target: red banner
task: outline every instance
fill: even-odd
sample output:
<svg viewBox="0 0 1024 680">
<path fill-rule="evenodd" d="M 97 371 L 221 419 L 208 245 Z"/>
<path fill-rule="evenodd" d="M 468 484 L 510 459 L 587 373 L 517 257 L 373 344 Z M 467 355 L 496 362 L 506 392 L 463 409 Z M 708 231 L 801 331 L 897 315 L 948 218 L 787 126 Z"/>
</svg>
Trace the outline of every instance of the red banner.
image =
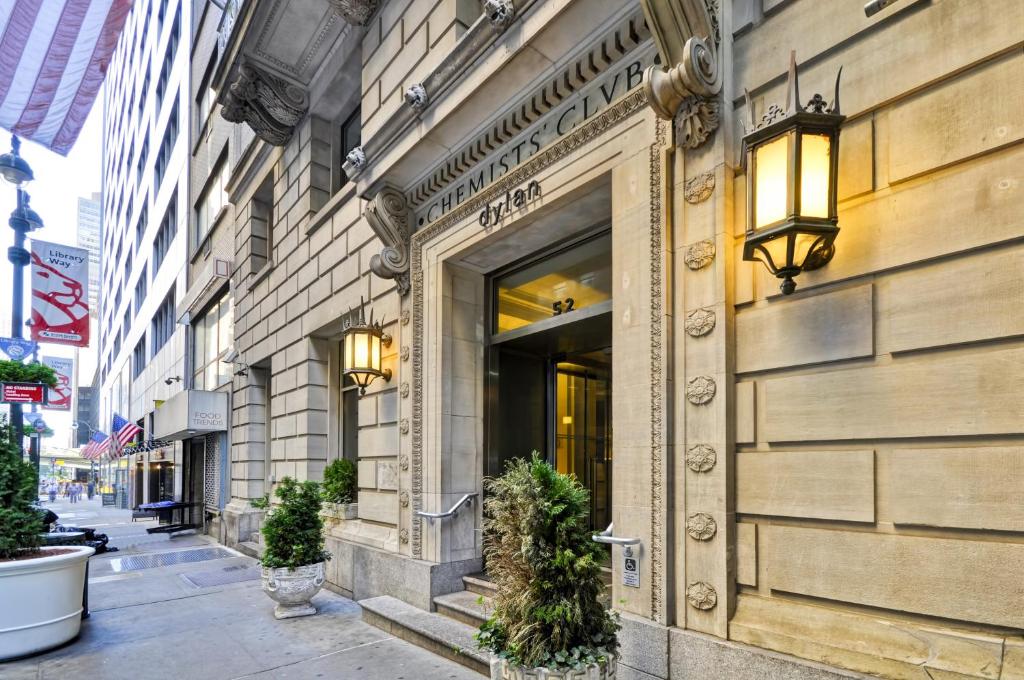
<svg viewBox="0 0 1024 680">
<path fill-rule="evenodd" d="M 40 383 L 0 383 L 0 402 L 7 403 L 44 403 L 46 386 Z"/>
<path fill-rule="evenodd" d="M 63 344 L 84 347 L 89 345 L 88 268 L 88 250 L 67 246 L 32 240 L 32 285 L 31 338 L 41 343 Z"/>
<path fill-rule="evenodd" d="M 41 363 L 53 369 L 58 379 L 57 387 L 48 390 L 47 405 L 42 408 L 50 410 L 70 410 L 72 405 L 72 396 L 73 388 L 72 377 L 74 370 L 74 358 L 42 356 Z"/>
</svg>

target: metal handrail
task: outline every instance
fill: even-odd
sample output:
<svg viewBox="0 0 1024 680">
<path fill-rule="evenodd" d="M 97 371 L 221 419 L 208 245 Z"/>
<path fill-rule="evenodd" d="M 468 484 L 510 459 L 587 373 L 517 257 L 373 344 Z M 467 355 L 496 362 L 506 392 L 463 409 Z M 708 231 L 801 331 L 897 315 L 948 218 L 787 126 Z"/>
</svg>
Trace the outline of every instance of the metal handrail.
<svg viewBox="0 0 1024 680">
<path fill-rule="evenodd" d="M 592 540 L 599 543 L 624 546 L 638 545 L 642 542 L 640 538 L 633 538 L 617 537 L 613 536 L 613 523 L 610 523 L 605 530 L 597 534 L 592 535 Z"/>
<path fill-rule="evenodd" d="M 456 515 L 460 508 L 464 505 L 472 504 L 473 500 L 479 495 L 475 493 L 468 493 L 463 496 L 447 511 L 438 513 L 421 511 L 416 511 L 415 515 L 426 518 L 431 522 L 436 519 L 442 519 Z"/>
</svg>

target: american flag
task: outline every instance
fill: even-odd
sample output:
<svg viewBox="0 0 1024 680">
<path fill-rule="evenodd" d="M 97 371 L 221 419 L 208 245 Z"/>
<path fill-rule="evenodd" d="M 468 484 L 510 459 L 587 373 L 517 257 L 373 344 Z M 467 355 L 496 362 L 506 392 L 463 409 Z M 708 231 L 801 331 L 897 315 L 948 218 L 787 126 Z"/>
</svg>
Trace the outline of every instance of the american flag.
<svg viewBox="0 0 1024 680">
<path fill-rule="evenodd" d="M 113 415 L 112 430 L 116 448 L 119 451 L 135 437 L 135 435 L 143 430 L 133 422 L 127 420 L 115 412 Z"/>
<path fill-rule="evenodd" d="M 109 449 L 111 438 L 103 433 L 98 431 L 94 431 L 88 443 L 82 452 L 82 456 L 87 459 L 96 459 Z"/>
<path fill-rule="evenodd" d="M 0 127 L 66 155 L 76 140 L 102 83 L 110 60 L 133 0 L 0 0 Z"/>
</svg>

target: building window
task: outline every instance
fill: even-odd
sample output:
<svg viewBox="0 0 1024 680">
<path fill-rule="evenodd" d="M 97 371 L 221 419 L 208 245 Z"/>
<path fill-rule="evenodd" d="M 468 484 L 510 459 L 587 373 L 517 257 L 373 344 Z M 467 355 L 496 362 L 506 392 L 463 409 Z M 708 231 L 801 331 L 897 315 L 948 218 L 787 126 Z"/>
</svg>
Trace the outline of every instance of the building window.
<svg viewBox="0 0 1024 680">
<path fill-rule="evenodd" d="M 213 110 L 216 99 L 216 94 L 211 86 L 212 75 L 217 59 L 216 47 L 207 66 L 203 79 L 196 97 L 196 130 L 201 131 Z"/>
<path fill-rule="evenodd" d="M 230 295 L 227 294 L 215 303 L 200 317 L 193 322 L 194 342 L 194 389 L 213 390 L 231 380 L 231 365 L 222 360 L 230 349 L 233 339 L 232 308 Z"/>
<path fill-rule="evenodd" d="M 353 149 L 361 144 L 361 109 L 357 106 L 354 111 L 349 114 L 337 128 L 336 133 L 335 150 L 333 162 L 334 170 L 332 174 L 332 193 L 336 192 L 343 186 L 347 184 L 348 179 L 342 167 L 348 153 Z"/>
<path fill-rule="evenodd" d="M 135 313 L 138 314 L 141 308 L 147 293 L 148 284 L 147 271 L 147 267 L 144 266 L 139 279 L 136 285 L 135 290 L 134 302 L 135 308 Z"/>
<path fill-rule="evenodd" d="M 154 240 L 153 249 L 153 255 L 152 259 L 154 266 L 153 272 L 155 277 L 173 241 L 176 234 L 177 218 L 176 220 L 177 199 L 176 190 L 172 195 L 157 233 Z"/>
<path fill-rule="evenodd" d="M 180 6 L 177 10 L 174 22 L 168 42 L 164 53 L 162 66 L 157 85 L 157 110 L 159 111 L 162 105 L 164 95 L 165 95 L 174 61 L 174 57 L 180 36 L 180 19 L 181 13 Z M 163 20 L 161 15 L 161 24 Z"/>
<path fill-rule="evenodd" d="M 154 189 L 154 195 L 156 195 L 169 162 L 178 133 L 178 103 L 176 101 L 171 111 L 156 160 L 154 171 L 155 178 Z"/>
<path fill-rule="evenodd" d="M 174 314 L 175 310 L 174 295 L 173 287 L 168 293 L 155 314 L 151 323 L 152 349 L 152 356 L 156 357 L 157 354 L 171 337 L 174 331 Z"/>
<path fill-rule="evenodd" d="M 132 362 L 132 373 L 133 379 L 139 378 L 146 365 L 146 338 L 144 332 L 133 351 Z"/>
<path fill-rule="evenodd" d="M 225 156 L 218 161 L 196 206 L 196 228 L 193 237 L 193 246 L 198 247 L 205 237 L 209 233 L 221 210 L 227 203 L 226 180 L 226 167 Z"/>
<path fill-rule="evenodd" d="M 251 204 L 250 213 L 250 247 L 251 267 L 253 272 L 259 271 L 271 258 L 272 250 L 272 230 L 274 222 L 273 203 L 273 182 L 272 175 L 268 175 L 254 194 Z"/>
</svg>

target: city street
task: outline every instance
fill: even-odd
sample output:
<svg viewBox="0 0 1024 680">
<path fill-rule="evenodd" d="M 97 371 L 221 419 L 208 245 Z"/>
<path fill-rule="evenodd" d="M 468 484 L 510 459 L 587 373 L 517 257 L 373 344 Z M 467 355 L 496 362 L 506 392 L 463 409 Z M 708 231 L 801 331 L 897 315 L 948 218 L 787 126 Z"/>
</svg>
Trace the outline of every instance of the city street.
<svg viewBox="0 0 1024 680">
<path fill-rule="evenodd" d="M 69 525 L 94 526 L 121 550 L 91 558 L 89 590 L 91 617 L 83 623 L 80 638 L 61 648 L 24 660 L 0 664 L 0 676 L 6 680 L 85 678 L 224 680 L 237 678 L 438 679 L 468 679 L 481 677 L 463 667 L 389 635 L 363 622 L 358 604 L 324 589 L 314 599 L 319 615 L 280 621 L 273 619 L 273 602 L 261 591 L 258 563 L 203 536 L 183 535 L 173 538 L 145 533 L 155 520 L 131 522 L 129 511 L 101 507 L 99 497 L 73 505 L 63 500 L 48 505 Z M 163 561 L 192 560 L 161 566 L 149 566 Z"/>
</svg>

